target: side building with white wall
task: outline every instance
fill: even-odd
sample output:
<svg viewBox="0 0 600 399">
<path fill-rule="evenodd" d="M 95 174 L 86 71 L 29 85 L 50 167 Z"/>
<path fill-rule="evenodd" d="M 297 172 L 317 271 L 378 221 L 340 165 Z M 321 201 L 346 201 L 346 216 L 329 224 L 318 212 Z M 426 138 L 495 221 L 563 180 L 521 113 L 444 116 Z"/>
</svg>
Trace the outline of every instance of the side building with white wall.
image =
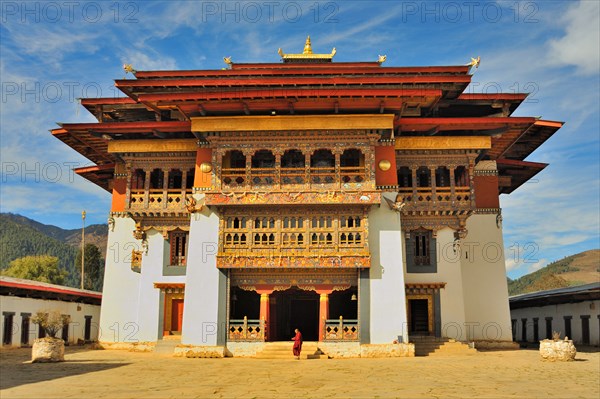
<svg viewBox="0 0 600 399">
<path fill-rule="evenodd" d="M 511 297 L 509 299 L 514 340 L 523 343 L 536 343 L 544 339 L 551 339 L 553 332 L 560 332 L 561 338 L 568 337 L 573 340 L 576 345 L 595 346 L 600 346 L 600 282 L 578 286 L 555 289 L 524 294 Z"/>
<path fill-rule="evenodd" d="M 70 324 L 56 335 L 61 338 L 68 344 L 75 344 L 83 342 L 98 341 L 100 309 L 102 294 L 98 292 L 10 277 L 0 276 L 0 330 L 2 334 L 2 346 L 17 347 L 26 347 L 31 345 L 34 339 L 45 337 L 45 332 L 40 326 L 32 322 L 32 318 L 38 312 L 49 312 L 57 310 L 62 314 L 70 317 Z"/>
</svg>

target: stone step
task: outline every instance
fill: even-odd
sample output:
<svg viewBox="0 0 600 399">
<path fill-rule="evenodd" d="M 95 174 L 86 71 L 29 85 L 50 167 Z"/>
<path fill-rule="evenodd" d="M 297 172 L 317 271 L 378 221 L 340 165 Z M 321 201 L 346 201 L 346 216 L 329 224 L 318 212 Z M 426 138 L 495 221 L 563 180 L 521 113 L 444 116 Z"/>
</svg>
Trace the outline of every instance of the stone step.
<svg viewBox="0 0 600 399">
<path fill-rule="evenodd" d="M 173 355 L 175 348 L 179 343 L 180 345 L 180 338 L 179 340 L 173 339 L 169 339 L 167 340 L 158 340 L 153 352 L 157 354 Z"/>
<path fill-rule="evenodd" d="M 418 340 L 414 340 L 415 348 L 415 356 L 430 356 L 435 355 L 435 356 L 458 355 L 470 355 L 478 353 L 474 348 L 470 348 L 467 344 L 451 339 L 440 342 L 440 338 L 433 340 L 435 339 Z"/>
<path fill-rule="evenodd" d="M 255 358 L 264 359 L 294 359 L 292 351 L 293 346 L 293 342 L 282 341 L 284 342 L 272 342 L 266 343 L 263 349 L 256 354 Z M 322 353 L 318 348 L 317 342 L 311 341 L 303 343 L 301 354 L 301 359 L 325 359 L 328 357 Z"/>
</svg>

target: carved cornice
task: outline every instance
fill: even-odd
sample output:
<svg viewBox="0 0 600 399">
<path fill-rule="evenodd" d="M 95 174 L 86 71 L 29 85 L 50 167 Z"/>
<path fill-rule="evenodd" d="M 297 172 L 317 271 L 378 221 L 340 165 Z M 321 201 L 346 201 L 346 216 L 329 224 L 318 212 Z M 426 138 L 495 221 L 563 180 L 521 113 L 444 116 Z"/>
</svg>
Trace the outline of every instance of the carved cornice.
<svg viewBox="0 0 600 399">
<path fill-rule="evenodd" d="M 457 231 L 463 230 L 467 219 L 471 213 L 469 212 L 461 215 L 417 215 L 419 216 L 412 215 L 410 216 L 402 214 L 401 221 L 401 226 L 403 231 L 408 232 L 422 228 L 435 231 L 433 233 L 445 228 L 450 228 Z"/>
<path fill-rule="evenodd" d="M 271 257 L 265 256 L 246 256 L 224 255 L 217 255 L 217 267 L 225 269 L 243 269 L 266 268 L 316 268 L 321 269 L 334 268 L 369 268 L 371 259 L 370 256 L 354 256 L 350 255 L 328 256 L 275 256 Z"/>
<path fill-rule="evenodd" d="M 316 270 L 296 269 L 245 269 L 231 270 L 230 279 L 231 286 L 254 286 L 264 284 L 272 284 L 277 286 L 320 285 L 330 284 L 336 286 L 357 286 L 358 282 L 358 275 L 356 269 L 320 269 Z"/>
<path fill-rule="evenodd" d="M 339 191 L 305 192 L 265 192 L 240 192 L 206 193 L 206 199 L 205 204 L 221 206 L 228 205 L 282 205 L 305 204 L 360 204 L 371 205 L 380 203 L 381 197 L 380 192 L 370 191 L 351 192 Z"/>
</svg>

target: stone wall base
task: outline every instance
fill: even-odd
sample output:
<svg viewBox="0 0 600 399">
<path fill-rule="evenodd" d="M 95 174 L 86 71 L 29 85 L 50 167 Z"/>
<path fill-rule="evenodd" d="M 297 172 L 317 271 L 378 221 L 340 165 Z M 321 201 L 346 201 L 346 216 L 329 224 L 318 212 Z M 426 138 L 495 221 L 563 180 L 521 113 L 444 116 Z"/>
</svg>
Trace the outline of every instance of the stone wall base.
<svg viewBox="0 0 600 399">
<path fill-rule="evenodd" d="M 517 350 L 520 348 L 518 342 L 508 341 L 481 340 L 475 340 L 474 345 L 475 349 L 484 351 L 487 350 Z"/>
<path fill-rule="evenodd" d="M 173 356 L 177 357 L 198 358 L 221 358 L 225 357 L 226 349 L 222 346 L 204 346 L 188 345 L 180 344 L 175 347 Z"/>
<path fill-rule="evenodd" d="M 359 342 L 318 342 L 318 348 L 325 354 L 330 358 L 355 358 L 360 357 L 361 347 Z"/>
<path fill-rule="evenodd" d="M 257 353 L 261 351 L 265 346 L 265 342 L 228 342 L 225 351 L 225 357 L 255 357 Z"/>
<path fill-rule="evenodd" d="M 93 344 L 92 349 L 120 350 L 125 350 L 135 352 L 149 352 L 153 351 L 155 346 L 156 346 L 156 342 L 150 342 L 152 341 L 144 342 L 104 342 L 100 341 L 100 342 Z"/>
<path fill-rule="evenodd" d="M 358 342 L 319 342 L 318 347 L 322 352 L 332 358 L 356 358 L 360 357 L 365 358 L 402 357 L 414 357 L 415 349 L 413 343 L 385 344 L 361 344 Z"/>
<path fill-rule="evenodd" d="M 364 358 L 395 357 L 415 357 L 415 347 L 413 343 L 399 343 L 397 344 L 364 344 L 360 346 L 361 351 L 360 356 Z"/>
</svg>

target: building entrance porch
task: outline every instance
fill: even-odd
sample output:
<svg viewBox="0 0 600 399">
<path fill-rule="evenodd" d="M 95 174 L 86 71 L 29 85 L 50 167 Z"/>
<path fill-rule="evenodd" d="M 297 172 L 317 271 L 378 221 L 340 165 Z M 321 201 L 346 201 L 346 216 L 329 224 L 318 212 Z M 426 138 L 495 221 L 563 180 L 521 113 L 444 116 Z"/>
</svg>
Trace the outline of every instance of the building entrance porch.
<svg viewBox="0 0 600 399">
<path fill-rule="evenodd" d="M 316 341 L 345 339 L 358 340 L 358 295 L 357 286 L 348 285 L 342 286 L 335 286 L 331 284 L 299 285 L 275 285 L 261 284 L 250 286 L 240 284 L 230 286 L 228 340 L 233 341 L 289 341 L 294 335 L 294 331 L 297 327 L 301 332 L 305 341 Z M 342 334 L 342 323 L 346 323 L 346 329 L 351 328 L 354 335 Z"/>
</svg>

